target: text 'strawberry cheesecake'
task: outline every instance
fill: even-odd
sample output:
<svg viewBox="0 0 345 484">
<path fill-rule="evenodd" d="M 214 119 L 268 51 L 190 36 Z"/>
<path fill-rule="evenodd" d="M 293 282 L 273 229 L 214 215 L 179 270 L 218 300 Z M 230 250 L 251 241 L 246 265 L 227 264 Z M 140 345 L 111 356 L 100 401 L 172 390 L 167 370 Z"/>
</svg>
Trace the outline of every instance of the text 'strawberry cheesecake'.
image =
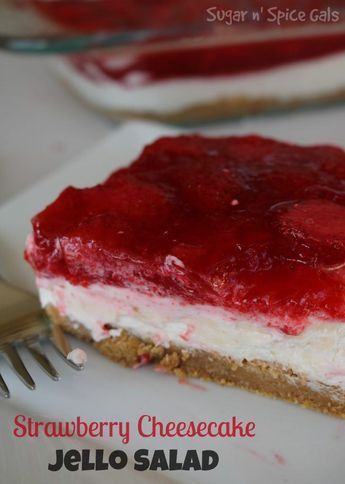
<svg viewBox="0 0 345 484">
<path fill-rule="evenodd" d="M 345 152 L 339 148 L 328 146 L 303 147 L 254 136 L 214 138 L 190 135 L 163 138 L 146 147 L 140 157 L 128 167 L 115 172 L 103 183 L 92 188 L 78 189 L 69 187 L 50 205 L 32 219 L 33 230 L 27 241 L 26 258 L 35 270 L 41 301 L 56 324 L 93 343 L 103 353 L 118 362 L 130 366 L 149 360 L 177 374 L 185 374 L 237 386 L 292 401 L 340 416 L 345 416 Z"/>
</svg>

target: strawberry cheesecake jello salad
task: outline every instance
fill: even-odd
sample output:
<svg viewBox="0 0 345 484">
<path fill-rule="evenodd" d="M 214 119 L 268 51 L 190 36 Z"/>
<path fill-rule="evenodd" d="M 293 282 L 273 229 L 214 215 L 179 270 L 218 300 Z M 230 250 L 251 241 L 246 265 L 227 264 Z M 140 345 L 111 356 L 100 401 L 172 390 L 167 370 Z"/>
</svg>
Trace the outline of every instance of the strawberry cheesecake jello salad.
<svg viewBox="0 0 345 484">
<path fill-rule="evenodd" d="M 198 43 L 183 45 L 174 49 L 120 54 L 115 51 L 73 54 L 58 62 L 58 70 L 64 80 L 84 101 L 111 117 L 135 117 L 160 120 L 165 122 L 188 123 L 299 107 L 310 104 L 339 101 L 345 99 L 345 29 L 339 32 L 325 35 L 302 35 L 300 31 L 293 37 L 272 35 L 250 40 L 250 36 L 230 44 L 204 45 Z"/>
<path fill-rule="evenodd" d="M 128 167 L 116 171 L 103 183 L 91 188 L 66 188 L 56 200 L 32 219 L 32 233 L 28 238 L 25 255 L 35 272 L 41 302 L 55 324 L 93 344 L 98 350 L 118 363 L 132 367 L 147 361 L 174 374 L 194 376 L 284 399 L 339 416 L 345 417 L 345 151 L 331 146 L 297 146 L 257 136 L 210 138 L 194 135 L 161 138 L 145 148 L 139 158 Z"/>
<path fill-rule="evenodd" d="M 345 99 L 345 7 L 343 0 L 278 0 L 274 3 L 260 0 L 219 0 L 215 5 L 208 0 L 160 0 L 120 2 L 116 0 L 99 0 L 91 2 L 84 0 L 64 1 L 30 0 L 33 6 L 43 19 L 65 30 L 68 40 L 72 34 L 79 36 L 93 35 L 100 40 L 123 33 L 118 41 L 121 48 L 91 50 L 68 55 L 58 60 L 58 70 L 65 81 L 88 104 L 114 118 L 137 117 L 180 123 L 196 122 L 290 108 Z"/>
</svg>

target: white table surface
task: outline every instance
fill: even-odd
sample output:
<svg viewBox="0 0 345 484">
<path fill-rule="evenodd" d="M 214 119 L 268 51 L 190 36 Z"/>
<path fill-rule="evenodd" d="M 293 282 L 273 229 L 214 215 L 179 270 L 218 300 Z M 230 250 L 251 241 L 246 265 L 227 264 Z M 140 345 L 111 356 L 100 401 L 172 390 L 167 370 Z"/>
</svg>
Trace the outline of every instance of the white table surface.
<svg viewBox="0 0 345 484">
<path fill-rule="evenodd" d="M 52 60 L 48 57 L 37 57 L 0 53 L 0 204 L 10 197 L 37 181 L 80 152 L 87 149 L 115 128 L 113 123 L 89 110 L 72 95 L 55 75 L 52 68 Z"/>
</svg>

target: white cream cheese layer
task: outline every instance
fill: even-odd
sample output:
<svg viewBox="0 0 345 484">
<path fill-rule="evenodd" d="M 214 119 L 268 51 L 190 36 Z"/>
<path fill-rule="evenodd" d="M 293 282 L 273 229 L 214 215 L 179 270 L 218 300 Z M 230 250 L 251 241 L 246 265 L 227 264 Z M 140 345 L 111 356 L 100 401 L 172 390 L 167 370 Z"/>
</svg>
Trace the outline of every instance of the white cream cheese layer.
<svg viewBox="0 0 345 484">
<path fill-rule="evenodd" d="M 96 342 L 108 337 L 116 337 L 124 329 L 143 339 L 151 339 L 157 344 L 168 346 L 172 343 L 183 348 L 204 350 L 231 357 L 236 360 L 253 360 L 257 359 L 281 365 L 305 376 L 311 384 L 316 382 L 339 386 L 345 390 L 345 323 L 313 321 L 299 336 L 289 336 L 276 329 L 267 327 L 261 322 L 247 319 L 241 314 L 206 305 L 188 305 L 177 299 L 157 296 L 150 297 L 132 290 L 97 284 L 88 287 L 74 286 L 62 279 L 41 279 L 37 280 L 42 306 L 54 305 L 60 313 L 73 321 L 82 323 L 90 332 Z M 111 325 L 115 329 L 104 328 L 104 324 Z"/>
<path fill-rule="evenodd" d="M 94 71 L 98 69 L 94 64 L 90 64 L 90 69 L 97 80 L 92 80 L 83 75 L 66 61 L 59 61 L 58 68 L 61 75 L 70 85 L 76 89 L 83 98 L 98 107 L 105 109 L 122 110 L 138 112 L 163 113 L 175 112 L 194 105 L 203 105 L 225 99 L 241 97 L 254 100 L 265 98 L 278 100 L 283 102 L 296 99 L 306 99 L 334 93 L 345 88 L 345 52 L 312 60 L 294 63 L 269 69 L 262 71 L 236 75 L 199 78 L 183 78 L 150 83 L 142 85 L 146 75 L 144 72 L 130 72 L 127 85 L 111 80 L 99 71 L 99 76 Z"/>
</svg>

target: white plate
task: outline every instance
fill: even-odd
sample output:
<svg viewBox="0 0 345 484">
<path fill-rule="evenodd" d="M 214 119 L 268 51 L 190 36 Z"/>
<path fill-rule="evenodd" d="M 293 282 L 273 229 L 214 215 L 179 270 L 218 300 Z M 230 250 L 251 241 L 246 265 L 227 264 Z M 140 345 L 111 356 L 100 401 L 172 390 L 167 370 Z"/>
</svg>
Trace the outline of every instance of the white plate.
<svg viewBox="0 0 345 484">
<path fill-rule="evenodd" d="M 213 384 L 202 383 L 203 391 L 179 383 L 175 377 L 155 373 L 149 368 L 128 370 L 113 364 L 85 345 L 77 344 L 87 349 L 89 361 L 84 372 L 76 373 L 50 354 L 63 376 L 63 381 L 55 384 L 31 364 L 29 356 L 25 354 L 25 360 L 37 383 L 37 391 L 30 393 L 1 362 L 0 368 L 12 392 L 12 400 L 1 402 L 0 451 L 0 482 L 6 484 L 30 483 L 35 484 L 60 483 L 147 483 L 180 483 L 269 484 L 290 483 L 313 484 L 342 484 L 345 473 L 345 422 L 288 404 L 253 395 L 237 389 L 224 388 Z M 174 129 L 152 124 L 136 122 L 125 125 L 93 149 L 15 199 L 0 208 L 0 273 L 10 281 L 22 287 L 33 289 L 33 274 L 21 258 L 25 237 L 29 230 L 29 218 L 53 199 L 68 183 L 80 186 L 92 185 L 104 179 L 110 172 L 135 158 L 143 146 L 162 134 L 175 133 Z M 323 110 L 322 115 L 317 111 L 291 116 L 262 118 L 210 129 L 214 133 L 233 133 L 254 132 L 299 142 L 344 143 L 345 109 Z M 42 420 L 70 420 L 78 416 L 92 420 L 118 420 L 129 421 L 131 425 L 131 441 L 124 446 L 118 438 L 86 439 L 15 438 L 12 434 L 13 419 L 16 414 L 23 414 Z M 241 420 L 254 420 L 256 424 L 256 438 L 143 439 L 137 436 L 136 421 L 141 414 L 155 415 L 165 421 L 229 420 L 234 414 Z M 133 453 L 139 448 L 158 449 L 178 449 L 182 453 L 187 449 L 214 449 L 219 453 L 220 463 L 213 471 L 138 472 L 133 470 Z M 47 470 L 47 463 L 54 460 L 55 449 L 102 448 L 106 450 L 120 448 L 126 450 L 130 460 L 125 470 L 71 472 L 63 471 L 52 473 Z"/>
</svg>

